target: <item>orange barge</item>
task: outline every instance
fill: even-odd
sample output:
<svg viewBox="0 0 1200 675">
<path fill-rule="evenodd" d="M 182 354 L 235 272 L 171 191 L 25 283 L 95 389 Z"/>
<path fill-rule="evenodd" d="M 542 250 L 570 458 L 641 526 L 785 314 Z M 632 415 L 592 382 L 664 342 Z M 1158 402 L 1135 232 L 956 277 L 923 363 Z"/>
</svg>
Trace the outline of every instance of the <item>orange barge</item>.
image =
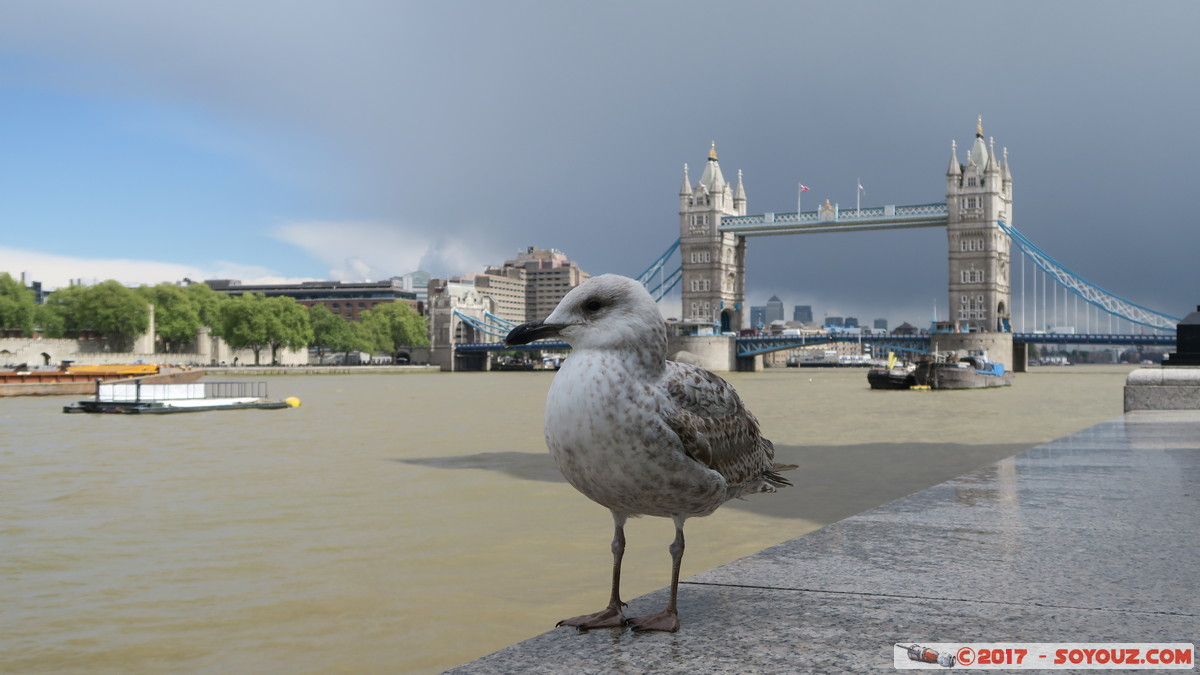
<svg viewBox="0 0 1200 675">
<path fill-rule="evenodd" d="M 107 382 L 130 379 L 140 379 L 146 383 L 186 383 L 199 381 L 204 373 L 204 369 L 150 364 L 118 364 L 114 365 L 92 365 L 70 366 L 53 370 L 0 370 L 0 397 L 16 396 L 65 395 L 86 395 L 94 392 L 96 380 Z"/>
</svg>

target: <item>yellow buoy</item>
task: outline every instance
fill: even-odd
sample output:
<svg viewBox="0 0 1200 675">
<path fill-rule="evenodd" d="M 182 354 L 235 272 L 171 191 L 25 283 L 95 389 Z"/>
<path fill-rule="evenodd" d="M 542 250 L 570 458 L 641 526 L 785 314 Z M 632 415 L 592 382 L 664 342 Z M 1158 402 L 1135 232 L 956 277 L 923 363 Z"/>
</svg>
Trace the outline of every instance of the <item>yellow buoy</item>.
<svg viewBox="0 0 1200 675">
<path fill-rule="evenodd" d="M 293 397 L 289 397 L 284 400 L 291 407 L 298 407 L 302 404 L 299 398 Z"/>
</svg>

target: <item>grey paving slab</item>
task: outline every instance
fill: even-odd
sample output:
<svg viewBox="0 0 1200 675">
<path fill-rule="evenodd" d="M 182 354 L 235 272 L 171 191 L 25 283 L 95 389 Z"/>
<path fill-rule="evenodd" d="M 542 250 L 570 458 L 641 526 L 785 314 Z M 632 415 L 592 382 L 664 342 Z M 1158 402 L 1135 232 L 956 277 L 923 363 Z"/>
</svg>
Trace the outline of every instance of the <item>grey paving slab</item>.
<svg viewBox="0 0 1200 675">
<path fill-rule="evenodd" d="M 686 580 L 679 591 L 683 630 L 673 635 L 557 629 L 460 667 L 451 672 L 875 672 L 892 667 L 892 645 L 898 642 L 1198 642 L 1200 619 L 1200 411 L 1138 411 L 1120 417 Z M 665 590 L 631 601 L 629 615 L 658 610 L 665 602 Z"/>
<path fill-rule="evenodd" d="M 1040 604 L 1061 607 L 1136 610 L 1152 607 L 1161 612 L 1196 613 L 1195 593 L 1180 593 L 1180 587 L 1196 588 L 1196 542 L 1161 531 L 1103 533 L 1099 530 L 1039 527 L 917 526 L 856 520 L 833 525 L 811 535 L 689 579 L 689 583 L 752 585 L 773 588 L 998 603 Z"/>
<path fill-rule="evenodd" d="M 456 673 L 866 673 L 893 672 L 893 645 L 913 642 L 1190 641 L 1195 632 L 1196 617 L 1088 610 L 1003 603 L 999 604 L 765 589 L 691 585 L 681 591 L 680 612 L 687 622 L 677 634 L 638 634 L 610 629 L 582 633 L 566 628 L 557 629 L 450 671 Z M 629 603 L 634 612 L 658 610 L 666 600 L 665 592 L 661 590 Z"/>
</svg>

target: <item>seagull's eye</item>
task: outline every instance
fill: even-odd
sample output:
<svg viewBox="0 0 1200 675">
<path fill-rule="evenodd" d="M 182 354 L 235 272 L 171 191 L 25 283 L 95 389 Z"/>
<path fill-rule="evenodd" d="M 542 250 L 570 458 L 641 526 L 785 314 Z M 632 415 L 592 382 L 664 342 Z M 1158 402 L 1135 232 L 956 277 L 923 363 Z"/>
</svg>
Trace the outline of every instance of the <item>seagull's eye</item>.
<svg viewBox="0 0 1200 675">
<path fill-rule="evenodd" d="M 596 299 L 591 299 L 584 304 L 584 308 L 586 311 L 593 312 L 597 311 L 602 308 L 603 304 L 600 300 Z"/>
</svg>

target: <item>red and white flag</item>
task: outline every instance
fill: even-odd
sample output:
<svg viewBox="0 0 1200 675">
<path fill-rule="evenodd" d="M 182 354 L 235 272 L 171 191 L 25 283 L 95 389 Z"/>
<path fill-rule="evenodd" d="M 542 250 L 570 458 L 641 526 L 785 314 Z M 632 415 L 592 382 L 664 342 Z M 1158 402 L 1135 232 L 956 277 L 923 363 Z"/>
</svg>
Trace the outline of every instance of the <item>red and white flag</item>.
<svg viewBox="0 0 1200 675">
<path fill-rule="evenodd" d="M 800 191 L 810 191 L 809 187 L 802 184 L 800 184 L 799 187 Z"/>
</svg>

